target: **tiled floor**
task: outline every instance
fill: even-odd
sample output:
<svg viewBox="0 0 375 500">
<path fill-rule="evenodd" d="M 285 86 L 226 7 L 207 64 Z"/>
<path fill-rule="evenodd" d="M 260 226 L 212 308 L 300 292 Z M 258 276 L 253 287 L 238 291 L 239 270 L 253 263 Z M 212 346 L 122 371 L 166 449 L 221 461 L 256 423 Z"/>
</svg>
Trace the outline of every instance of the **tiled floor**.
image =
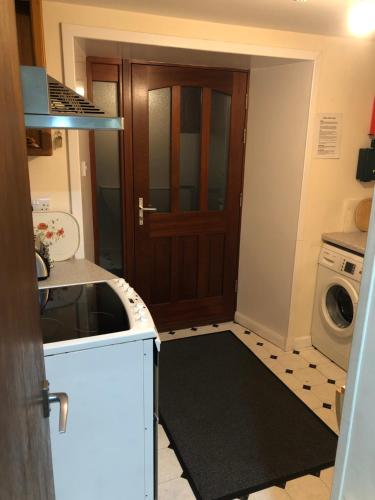
<svg viewBox="0 0 375 500">
<path fill-rule="evenodd" d="M 338 432 L 335 410 L 335 390 L 345 384 L 346 372 L 340 368 L 312 347 L 297 351 L 287 353 L 236 323 L 229 322 L 221 324 L 161 333 L 161 341 L 170 341 L 175 339 L 221 331 L 230 330 L 308 406 L 336 433 Z M 159 447 L 159 500 L 191 500 L 196 499 L 187 480 L 182 477 L 182 469 L 172 449 L 163 428 L 159 425 L 158 443 Z M 274 487 L 249 495 L 248 500 L 329 500 L 333 472 L 333 468 L 321 472 L 319 477 L 309 475 L 287 482 L 285 489 Z"/>
</svg>

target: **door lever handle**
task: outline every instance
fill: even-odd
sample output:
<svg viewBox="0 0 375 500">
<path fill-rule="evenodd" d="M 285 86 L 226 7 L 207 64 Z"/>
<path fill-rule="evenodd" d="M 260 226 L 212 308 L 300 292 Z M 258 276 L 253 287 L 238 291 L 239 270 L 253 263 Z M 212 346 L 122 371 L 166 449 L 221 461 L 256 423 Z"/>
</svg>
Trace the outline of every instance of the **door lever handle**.
<svg viewBox="0 0 375 500">
<path fill-rule="evenodd" d="M 343 403 L 345 392 L 345 386 L 340 387 L 342 388 L 336 390 L 336 416 L 338 424 L 340 428 L 343 405 Z"/>
<path fill-rule="evenodd" d="M 143 202 L 143 197 L 139 197 L 138 203 L 139 215 L 139 225 L 142 226 L 144 222 L 144 215 L 143 215 L 145 211 L 148 212 L 153 212 L 157 211 L 157 208 L 153 207 L 144 207 Z"/>
<path fill-rule="evenodd" d="M 66 431 L 68 412 L 68 405 L 69 399 L 67 394 L 63 392 L 49 393 L 49 383 L 47 379 L 43 383 L 42 394 L 43 414 L 45 418 L 49 418 L 51 410 L 50 405 L 52 403 L 60 403 L 59 424 L 59 433 L 65 433 Z"/>
<path fill-rule="evenodd" d="M 139 207 L 142 211 L 151 212 L 157 211 L 157 208 L 153 207 Z"/>
<path fill-rule="evenodd" d="M 56 393 L 49 393 L 48 399 L 49 403 L 60 403 L 59 422 L 59 433 L 66 433 L 67 420 L 68 414 L 68 394 L 61 392 Z"/>
</svg>

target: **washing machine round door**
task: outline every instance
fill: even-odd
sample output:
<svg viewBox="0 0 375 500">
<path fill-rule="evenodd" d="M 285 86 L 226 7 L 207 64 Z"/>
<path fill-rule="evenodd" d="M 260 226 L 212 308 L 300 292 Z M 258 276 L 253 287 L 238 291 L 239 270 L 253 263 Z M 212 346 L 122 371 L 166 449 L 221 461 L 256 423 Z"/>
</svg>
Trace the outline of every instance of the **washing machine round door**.
<svg viewBox="0 0 375 500">
<path fill-rule="evenodd" d="M 335 335 L 342 338 L 352 336 L 358 300 L 358 294 L 354 287 L 346 280 L 340 277 L 336 277 L 326 288 L 322 295 L 321 306 L 321 312 L 323 320 L 327 328 Z"/>
</svg>

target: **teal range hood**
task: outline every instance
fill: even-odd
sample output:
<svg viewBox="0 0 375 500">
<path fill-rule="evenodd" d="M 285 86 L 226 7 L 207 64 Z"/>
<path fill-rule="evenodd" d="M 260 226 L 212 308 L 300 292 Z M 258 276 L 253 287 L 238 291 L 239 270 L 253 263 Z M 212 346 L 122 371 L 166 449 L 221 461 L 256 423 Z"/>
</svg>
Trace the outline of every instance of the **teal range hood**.
<svg viewBox="0 0 375 500">
<path fill-rule="evenodd" d="M 75 129 L 98 130 L 120 130 L 124 129 L 123 118 L 108 116 L 105 112 L 71 89 L 49 76 L 44 68 L 32 66 L 20 66 L 24 107 L 25 128 L 44 129 Z"/>
</svg>

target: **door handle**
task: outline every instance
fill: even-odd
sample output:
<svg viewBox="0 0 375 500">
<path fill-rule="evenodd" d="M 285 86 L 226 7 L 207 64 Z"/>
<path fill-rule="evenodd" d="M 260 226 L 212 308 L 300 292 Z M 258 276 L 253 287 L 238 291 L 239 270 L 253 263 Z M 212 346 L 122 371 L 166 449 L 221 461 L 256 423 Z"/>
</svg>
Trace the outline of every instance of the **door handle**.
<svg viewBox="0 0 375 500">
<path fill-rule="evenodd" d="M 345 386 L 340 387 L 342 388 L 336 390 L 336 416 L 338 424 L 340 428 L 343 405 L 343 403 L 345 392 Z"/>
<path fill-rule="evenodd" d="M 144 212 L 153 212 L 157 211 L 157 208 L 153 207 L 144 207 L 143 202 L 143 197 L 139 197 L 138 203 L 139 215 L 139 224 L 141 227 L 144 223 Z"/>
<path fill-rule="evenodd" d="M 51 410 L 50 405 L 52 403 L 59 403 L 60 407 L 59 418 L 59 432 L 64 433 L 66 432 L 68 412 L 68 405 L 69 399 L 67 394 L 63 392 L 49 393 L 49 383 L 47 379 L 43 383 L 42 394 L 43 412 L 44 418 L 49 418 Z"/>
</svg>

